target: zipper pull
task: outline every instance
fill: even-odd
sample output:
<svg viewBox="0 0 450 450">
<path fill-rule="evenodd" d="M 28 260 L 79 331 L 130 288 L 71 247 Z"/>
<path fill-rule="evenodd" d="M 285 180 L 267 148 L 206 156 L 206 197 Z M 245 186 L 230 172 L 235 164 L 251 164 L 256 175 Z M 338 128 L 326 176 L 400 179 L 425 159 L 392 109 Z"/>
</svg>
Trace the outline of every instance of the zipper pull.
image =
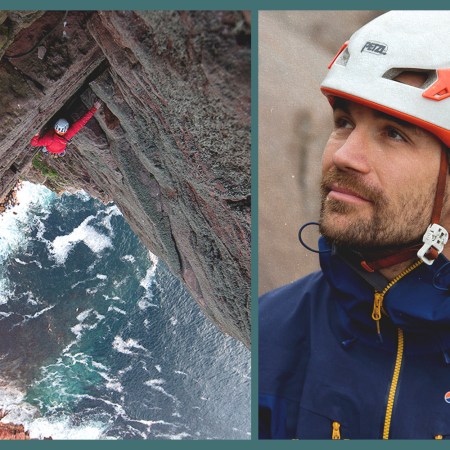
<svg viewBox="0 0 450 450">
<path fill-rule="evenodd" d="M 384 298 L 384 294 L 380 292 L 376 291 L 375 290 L 374 297 L 374 302 L 372 314 L 372 319 L 376 322 L 377 332 L 379 338 L 382 343 L 382 339 L 380 327 L 381 311 L 382 303 Z"/>
<path fill-rule="evenodd" d="M 372 315 L 372 319 L 378 322 L 381 318 L 381 308 L 384 296 L 385 295 L 377 291 L 375 291 L 374 298 L 374 303 Z"/>
<path fill-rule="evenodd" d="M 340 423 L 336 421 L 335 420 L 332 424 L 332 439 L 335 440 L 339 440 L 341 439 L 340 430 Z"/>
</svg>

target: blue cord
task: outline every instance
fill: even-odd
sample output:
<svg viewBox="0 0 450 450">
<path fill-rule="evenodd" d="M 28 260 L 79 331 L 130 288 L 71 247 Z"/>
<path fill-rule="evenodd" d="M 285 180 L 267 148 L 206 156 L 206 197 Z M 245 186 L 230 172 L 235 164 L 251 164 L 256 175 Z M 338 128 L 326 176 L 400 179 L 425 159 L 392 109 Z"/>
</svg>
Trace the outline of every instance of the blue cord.
<svg viewBox="0 0 450 450">
<path fill-rule="evenodd" d="M 320 224 L 316 222 L 308 222 L 301 227 L 298 234 L 298 238 L 301 244 L 308 250 L 315 253 L 327 253 L 332 251 L 330 250 L 323 250 L 325 251 L 316 250 L 310 247 L 303 241 L 302 237 L 302 233 L 304 229 L 308 226 L 312 225 L 316 225 L 319 226 Z"/>
</svg>

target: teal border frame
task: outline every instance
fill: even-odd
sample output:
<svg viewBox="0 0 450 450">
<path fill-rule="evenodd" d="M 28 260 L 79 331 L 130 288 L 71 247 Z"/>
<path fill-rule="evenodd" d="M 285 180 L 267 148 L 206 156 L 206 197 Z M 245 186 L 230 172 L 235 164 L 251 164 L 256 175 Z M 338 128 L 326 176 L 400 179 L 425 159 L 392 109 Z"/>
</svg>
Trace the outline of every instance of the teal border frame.
<svg viewBox="0 0 450 450">
<path fill-rule="evenodd" d="M 259 278 L 258 277 L 258 165 L 258 100 L 259 85 L 258 68 L 258 43 L 259 29 L 258 24 L 259 19 L 257 11 L 252 11 L 252 29 L 251 44 L 252 48 L 251 55 L 251 151 L 251 225 L 251 316 L 252 320 L 251 335 L 252 348 L 251 355 L 251 390 L 252 394 L 251 413 L 251 441 L 257 441 L 258 431 L 258 349 L 258 310 L 257 306 Z"/>
<path fill-rule="evenodd" d="M 400 0 L 392 1 L 384 0 L 363 2 L 354 0 L 343 0 L 339 2 L 331 0 L 204 0 L 129 0 L 125 2 L 118 0 L 79 0 L 72 2 L 60 0 L 1 0 L 1 10 L 34 10 L 38 9 L 55 10 L 153 10 L 250 10 L 252 14 L 252 63 L 251 109 L 252 117 L 251 124 L 252 136 L 251 140 L 252 180 L 251 188 L 252 194 L 252 255 L 251 259 L 252 279 L 251 287 L 252 305 L 252 421 L 252 440 L 238 441 L 234 440 L 226 441 L 156 441 L 63 441 L 64 449 L 78 449 L 85 445 L 112 450 L 125 448 L 131 450 L 148 448 L 157 449 L 210 449 L 213 445 L 215 450 L 230 449 L 236 446 L 252 449 L 296 448 L 325 450 L 331 447 L 360 450 L 362 444 L 365 450 L 371 450 L 383 446 L 390 449 L 411 450 L 418 449 L 425 445 L 429 448 L 433 448 L 437 445 L 450 450 L 450 443 L 445 441 L 417 441 L 413 440 L 383 441 L 257 441 L 257 370 L 258 364 L 257 347 L 258 326 L 257 322 L 258 250 L 258 11 L 263 10 L 375 10 L 404 9 L 450 9 L 450 5 L 443 0 L 429 0 L 425 6 L 416 0 Z M 23 448 L 43 449 L 54 448 L 61 445 L 61 441 L 4 441 L 0 444 L 2 449 Z"/>
</svg>

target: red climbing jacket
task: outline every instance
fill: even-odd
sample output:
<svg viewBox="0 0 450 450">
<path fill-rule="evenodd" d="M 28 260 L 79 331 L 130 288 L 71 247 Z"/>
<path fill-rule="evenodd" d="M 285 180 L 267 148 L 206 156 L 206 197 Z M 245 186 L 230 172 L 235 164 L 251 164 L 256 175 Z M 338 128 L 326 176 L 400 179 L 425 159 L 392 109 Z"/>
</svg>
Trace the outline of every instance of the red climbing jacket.
<svg viewBox="0 0 450 450">
<path fill-rule="evenodd" d="M 68 131 L 63 135 L 58 135 L 53 129 L 47 132 L 43 137 L 39 137 L 39 134 L 33 137 L 30 143 L 33 146 L 45 146 L 50 153 L 59 154 L 64 152 L 67 145 L 68 141 L 84 127 L 97 110 L 97 107 L 92 107 L 80 120 L 76 121 L 73 125 L 69 127 Z"/>
</svg>

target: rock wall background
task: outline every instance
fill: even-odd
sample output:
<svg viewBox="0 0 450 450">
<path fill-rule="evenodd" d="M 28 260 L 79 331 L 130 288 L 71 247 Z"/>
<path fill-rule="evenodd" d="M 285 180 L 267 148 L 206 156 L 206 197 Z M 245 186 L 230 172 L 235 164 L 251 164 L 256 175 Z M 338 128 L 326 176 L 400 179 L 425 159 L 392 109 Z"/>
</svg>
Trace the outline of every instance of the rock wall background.
<svg viewBox="0 0 450 450">
<path fill-rule="evenodd" d="M 318 269 L 318 257 L 301 246 L 297 237 L 300 226 L 307 222 L 318 220 L 320 206 L 319 189 L 321 170 L 321 155 L 332 126 L 331 108 L 319 89 L 321 81 L 325 77 L 328 65 L 343 43 L 360 27 L 381 13 L 381 11 L 260 11 L 259 16 L 259 94 L 258 117 L 259 121 L 258 214 L 258 228 L 259 290 L 260 294 L 280 286 Z M 318 230 L 314 226 L 305 231 L 304 238 L 313 248 L 317 248 Z"/>
<path fill-rule="evenodd" d="M 116 203 L 135 232 L 150 251 L 166 262 L 173 273 L 184 281 L 203 310 L 221 330 L 250 346 L 250 14 L 246 12 L 132 11 L 0 11 L 0 199 L 7 195 L 19 178 L 43 183 L 57 191 L 83 189 L 106 202 L 111 200 Z M 62 116 L 73 122 L 84 114 L 98 97 L 105 105 L 69 145 L 67 157 L 56 160 L 35 155 L 37 150 L 28 144 L 32 136 Z"/>
</svg>

